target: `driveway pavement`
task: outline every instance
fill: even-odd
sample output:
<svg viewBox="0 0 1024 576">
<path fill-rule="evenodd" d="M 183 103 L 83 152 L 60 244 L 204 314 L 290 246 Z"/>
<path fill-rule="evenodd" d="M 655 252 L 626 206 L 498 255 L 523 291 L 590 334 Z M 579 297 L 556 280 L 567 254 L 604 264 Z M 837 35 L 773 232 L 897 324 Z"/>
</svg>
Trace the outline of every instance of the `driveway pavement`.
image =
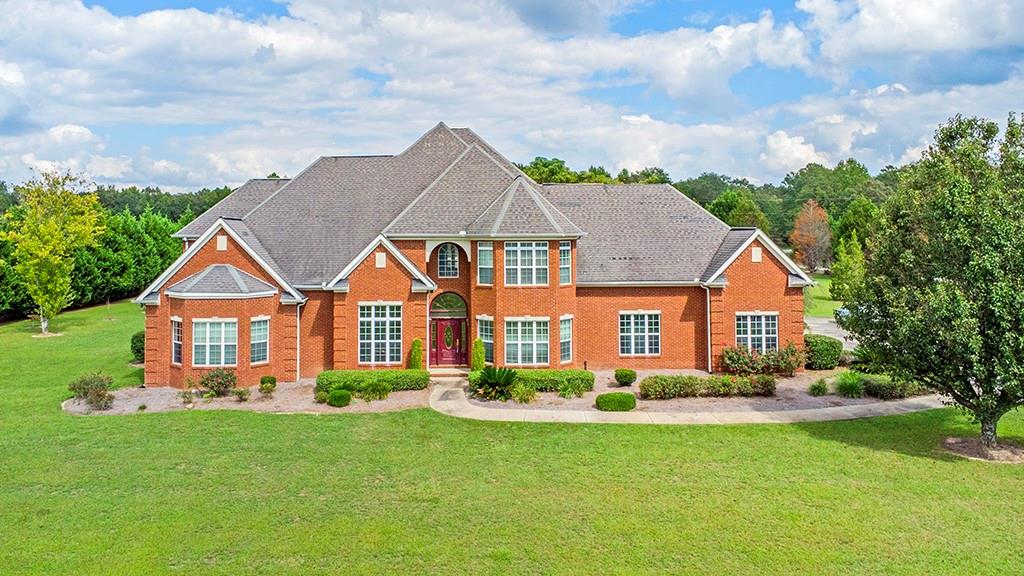
<svg viewBox="0 0 1024 576">
<path fill-rule="evenodd" d="M 833 318 L 825 318 L 805 316 L 804 320 L 809 333 L 830 336 L 841 340 L 845 350 L 853 350 L 857 344 L 856 340 L 852 339 L 847 331 L 843 330 L 836 322 Z"/>
</svg>

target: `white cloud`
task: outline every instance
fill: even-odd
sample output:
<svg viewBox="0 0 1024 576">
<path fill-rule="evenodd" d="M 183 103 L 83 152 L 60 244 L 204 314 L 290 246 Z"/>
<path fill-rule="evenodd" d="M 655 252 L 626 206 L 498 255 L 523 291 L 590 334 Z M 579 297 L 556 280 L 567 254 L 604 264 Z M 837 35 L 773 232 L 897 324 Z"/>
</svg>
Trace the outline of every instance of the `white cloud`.
<svg viewBox="0 0 1024 576">
<path fill-rule="evenodd" d="M 814 145 L 805 141 L 802 136 L 791 136 L 781 129 L 767 136 L 764 149 L 760 156 L 761 161 L 769 168 L 776 171 L 785 172 L 797 170 L 809 163 L 816 163 L 827 165 L 829 160 L 825 155 L 817 151 Z"/>
</svg>

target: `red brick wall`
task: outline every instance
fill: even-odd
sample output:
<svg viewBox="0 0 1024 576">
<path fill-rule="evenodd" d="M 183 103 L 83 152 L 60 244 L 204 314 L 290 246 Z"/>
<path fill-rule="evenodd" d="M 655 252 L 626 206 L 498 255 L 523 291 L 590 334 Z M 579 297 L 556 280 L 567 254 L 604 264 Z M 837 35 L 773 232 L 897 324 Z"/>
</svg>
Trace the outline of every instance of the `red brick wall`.
<svg viewBox="0 0 1024 576">
<path fill-rule="evenodd" d="M 300 350 L 301 358 L 300 369 L 304 378 L 314 377 L 324 370 L 333 368 L 333 359 L 334 345 L 333 340 L 334 318 L 334 293 L 327 291 L 318 291 L 306 290 L 307 301 L 301 308 L 301 335 Z"/>
</svg>

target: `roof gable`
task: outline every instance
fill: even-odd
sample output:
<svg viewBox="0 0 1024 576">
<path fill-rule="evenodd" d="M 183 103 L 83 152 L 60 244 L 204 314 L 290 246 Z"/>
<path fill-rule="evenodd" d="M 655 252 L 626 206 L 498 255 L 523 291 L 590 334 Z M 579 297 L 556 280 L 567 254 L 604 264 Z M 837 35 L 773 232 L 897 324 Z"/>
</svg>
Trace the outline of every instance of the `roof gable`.
<svg viewBox="0 0 1024 576">
<path fill-rule="evenodd" d="M 182 238 L 197 238 L 204 232 L 219 218 L 242 218 L 258 205 L 290 181 L 286 179 L 251 179 L 233 191 L 209 209 L 197 217 L 172 236 Z"/>
<path fill-rule="evenodd" d="M 560 236 L 578 236 L 583 233 L 579 228 L 538 192 L 526 177 L 519 175 L 466 229 L 466 233 L 474 235 L 511 236 L 521 235 Z"/>
<path fill-rule="evenodd" d="M 165 293 L 170 297 L 187 298 L 243 298 L 248 297 L 271 296 L 278 292 L 277 288 L 233 266 L 222 264 L 214 264 L 168 287 Z"/>
<path fill-rule="evenodd" d="M 731 264 L 756 240 L 766 247 L 773 257 L 785 267 L 790 274 L 789 285 L 793 287 L 808 286 L 815 282 L 798 266 L 762 231 L 756 228 L 736 229 L 729 232 L 747 235 L 745 240 L 733 249 L 716 269 L 709 266 L 705 282 L 710 283 L 721 283 L 721 278 Z M 725 241 L 722 247 L 715 254 L 716 259 L 727 250 Z M 730 242 L 735 244 L 735 238 Z"/>
</svg>

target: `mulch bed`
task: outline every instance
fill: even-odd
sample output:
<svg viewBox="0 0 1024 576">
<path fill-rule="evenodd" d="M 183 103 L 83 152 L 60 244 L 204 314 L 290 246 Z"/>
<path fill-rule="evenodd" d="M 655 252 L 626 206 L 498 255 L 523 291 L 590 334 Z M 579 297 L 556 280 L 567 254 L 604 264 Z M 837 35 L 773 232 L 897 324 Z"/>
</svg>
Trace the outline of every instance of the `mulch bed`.
<svg viewBox="0 0 1024 576">
<path fill-rule="evenodd" d="M 989 448 L 981 444 L 980 437 L 965 438 L 947 437 L 942 444 L 944 449 L 956 455 L 970 459 L 997 463 L 1024 464 L 1024 447 L 1007 440 L 1000 440 L 998 445 L 994 448 Z"/>
</svg>

